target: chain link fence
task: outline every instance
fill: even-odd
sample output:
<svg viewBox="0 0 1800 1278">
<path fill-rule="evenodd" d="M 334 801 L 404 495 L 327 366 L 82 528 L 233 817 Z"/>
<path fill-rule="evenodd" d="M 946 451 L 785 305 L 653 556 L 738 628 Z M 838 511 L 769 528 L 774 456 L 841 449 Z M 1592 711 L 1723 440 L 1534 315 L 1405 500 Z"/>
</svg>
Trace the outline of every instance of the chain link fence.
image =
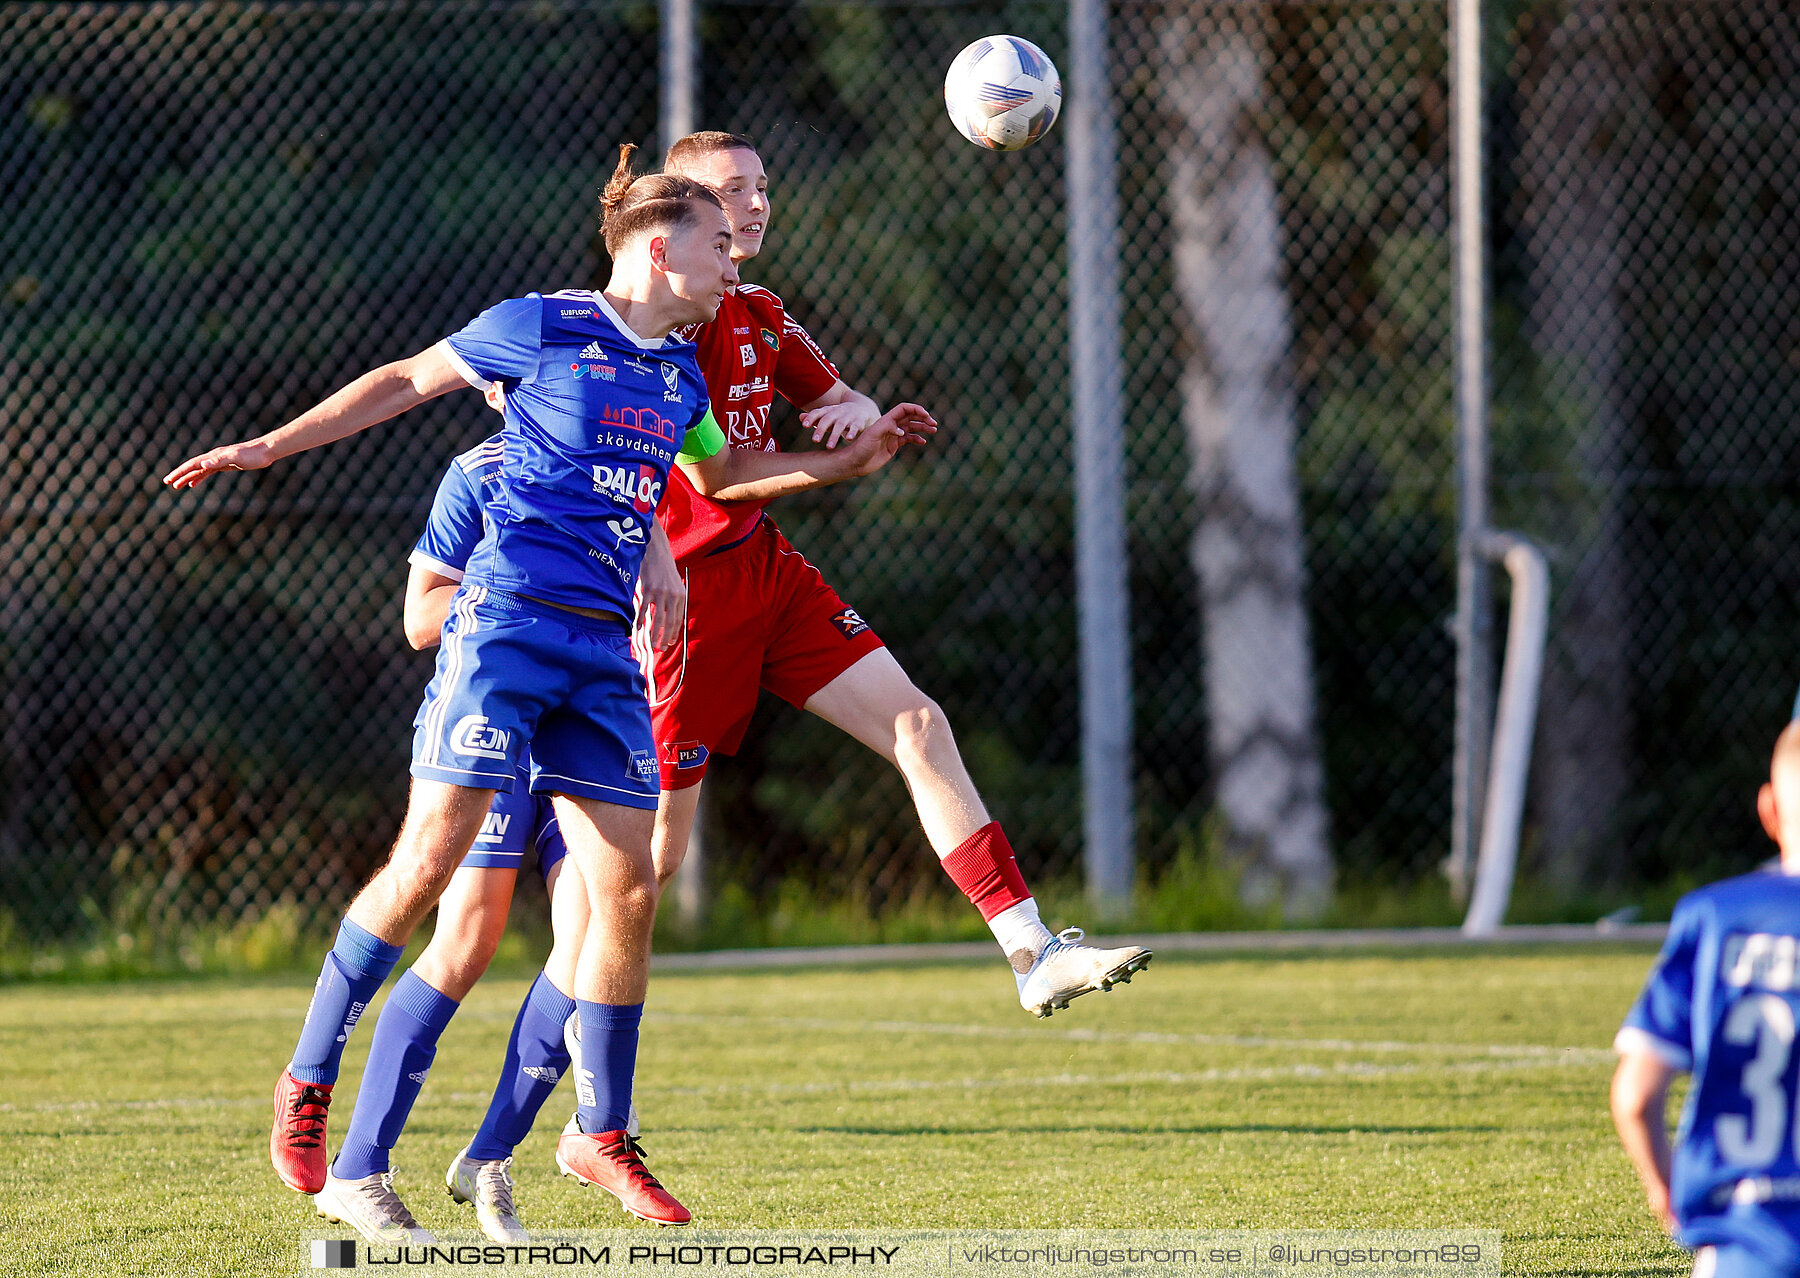
<svg viewBox="0 0 1800 1278">
<path fill-rule="evenodd" d="M 405 560 L 446 460 L 494 428 L 476 395 L 450 396 L 367 436 L 181 496 L 156 481 L 192 450 L 273 427 L 366 369 L 426 347 L 502 296 L 604 281 L 593 204 L 618 141 L 652 141 L 658 100 L 653 6 L 539 3 L 8 4 L 0 12 L 0 905 L 25 938 L 251 921 L 278 906 L 323 921 L 384 856 L 403 809 L 410 718 L 431 668 L 399 631 Z M 1234 839 L 1268 797 L 1232 774 L 1268 742 L 1324 809 L 1337 882 L 1407 886 L 1432 876 L 1447 847 L 1453 688 L 1454 526 L 1445 8 L 1439 3 L 1125 3 L 1112 11 L 1122 221 L 1139 861 L 1149 873 L 1210 856 L 1250 870 L 1270 836 Z M 1488 6 L 1496 513 L 1551 552 L 1556 602 L 1528 829 L 1527 867 L 1565 895 L 1747 866 L 1759 853 L 1745 805 L 1796 682 L 1800 296 L 1800 17 L 1779 1 L 1501 3 Z M 1074 878 L 1081 831 L 1061 135 L 1010 157 L 972 149 L 942 118 L 941 74 L 959 47 L 994 30 L 1025 34 L 1067 65 L 1060 4 L 720 4 L 704 6 L 701 123 L 758 137 L 775 188 L 771 247 L 745 274 L 780 293 L 858 388 L 927 403 L 948 427 L 926 453 L 867 481 L 782 502 L 777 519 L 949 712 L 972 772 L 1035 879 Z M 712 771 L 711 875 L 761 894 L 792 878 L 878 909 L 940 885 L 898 776 L 831 728 L 770 702 L 738 759 Z M 1286 710 L 1236 743 L 1220 732 L 1254 647 L 1284 654 Z"/>
</svg>

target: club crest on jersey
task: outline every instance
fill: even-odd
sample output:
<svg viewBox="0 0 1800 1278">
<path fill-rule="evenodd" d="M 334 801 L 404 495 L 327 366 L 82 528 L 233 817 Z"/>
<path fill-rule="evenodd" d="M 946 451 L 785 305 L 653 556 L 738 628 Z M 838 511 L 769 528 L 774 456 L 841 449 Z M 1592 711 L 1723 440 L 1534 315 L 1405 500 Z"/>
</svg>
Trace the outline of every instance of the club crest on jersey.
<svg viewBox="0 0 1800 1278">
<path fill-rule="evenodd" d="M 853 608 L 846 608 L 831 618 L 832 624 L 836 626 L 846 639 L 854 638 L 869 629 L 868 625 Z"/>
<path fill-rule="evenodd" d="M 761 339 L 772 351 L 779 352 L 780 348 L 780 339 L 778 334 L 769 328 L 761 328 L 760 333 Z"/>
<path fill-rule="evenodd" d="M 682 770 L 698 767 L 704 764 L 708 757 L 708 749 L 697 741 L 661 742 L 661 760 L 663 764 Z"/>
</svg>

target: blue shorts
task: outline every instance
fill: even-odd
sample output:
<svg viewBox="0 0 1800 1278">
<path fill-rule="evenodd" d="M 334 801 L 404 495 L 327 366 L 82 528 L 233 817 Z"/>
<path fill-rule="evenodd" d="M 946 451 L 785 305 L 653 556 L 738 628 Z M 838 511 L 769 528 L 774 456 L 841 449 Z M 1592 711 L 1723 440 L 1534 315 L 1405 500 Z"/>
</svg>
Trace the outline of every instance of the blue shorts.
<svg viewBox="0 0 1800 1278">
<path fill-rule="evenodd" d="M 553 868 L 567 854 L 551 797 L 530 793 L 528 769 L 521 766 L 519 778 L 526 783 L 496 794 L 473 845 L 462 861 L 461 868 L 497 868 L 519 870 L 527 852 L 535 850 L 538 870 L 547 880 Z"/>
<path fill-rule="evenodd" d="M 632 651 L 626 622 L 593 619 L 465 581 L 451 603 L 433 678 L 416 717 L 411 773 L 415 778 L 511 792 L 529 746 L 530 792 L 565 794 L 642 809 L 655 809 L 660 789 L 644 680 Z"/>
</svg>

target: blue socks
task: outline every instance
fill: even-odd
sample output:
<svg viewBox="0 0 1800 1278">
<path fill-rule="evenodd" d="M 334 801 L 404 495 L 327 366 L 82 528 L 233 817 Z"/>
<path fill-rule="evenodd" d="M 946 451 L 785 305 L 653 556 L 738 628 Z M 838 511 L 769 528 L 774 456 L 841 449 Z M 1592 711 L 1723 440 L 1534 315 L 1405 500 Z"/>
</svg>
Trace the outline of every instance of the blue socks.
<svg viewBox="0 0 1800 1278">
<path fill-rule="evenodd" d="M 468 1158 L 485 1161 L 507 1158 L 530 1131 L 536 1117 L 572 1061 L 563 1036 L 566 1019 L 576 1010 L 576 1001 L 560 992 L 544 972 L 540 972 L 518 1012 L 507 1048 L 504 1065 L 490 1107 L 468 1151 Z"/>
<path fill-rule="evenodd" d="M 581 1063 L 576 1080 L 580 1129 L 588 1134 L 627 1128 L 643 1004 L 613 1005 L 577 1000 L 581 1039 Z"/>
<path fill-rule="evenodd" d="M 409 970 L 399 978 L 378 1019 L 352 1118 L 331 1173 L 342 1180 L 360 1179 L 389 1169 L 389 1152 L 398 1139 L 435 1056 L 437 1042 L 459 1005 Z"/>
<path fill-rule="evenodd" d="M 335 1084 L 348 1035 L 402 954 L 402 948 L 387 944 L 347 918 L 341 923 L 334 946 L 325 960 L 289 1070 L 296 1081 L 318 1085 Z"/>
<path fill-rule="evenodd" d="M 526 1134 L 571 1060 L 564 1041 L 564 1024 L 572 1011 L 579 1016 L 584 1059 L 576 1081 L 580 1127 L 589 1133 L 623 1129 L 627 1126 L 643 1005 L 614 1005 L 571 1000 L 540 973 L 515 1019 L 501 1080 L 468 1155 L 479 1160 L 507 1158 Z M 352 1120 L 331 1172 L 341 1179 L 360 1179 L 389 1169 L 388 1156 L 421 1089 L 435 1054 L 437 1041 L 459 1005 L 409 970 L 397 982 L 378 1020 Z M 403 948 L 385 943 L 346 917 L 322 967 L 289 1070 L 297 1081 L 319 1085 L 336 1083 L 347 1037 L 401 956 Z"/>
</svg>

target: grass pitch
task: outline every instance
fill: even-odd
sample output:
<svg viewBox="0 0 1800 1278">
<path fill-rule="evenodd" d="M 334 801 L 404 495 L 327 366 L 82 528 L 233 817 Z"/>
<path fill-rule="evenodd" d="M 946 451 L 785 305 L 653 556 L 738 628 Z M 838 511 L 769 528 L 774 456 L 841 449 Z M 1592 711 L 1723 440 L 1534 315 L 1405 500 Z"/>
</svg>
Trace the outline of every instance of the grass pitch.
<svg viewBox="0 0 1800 1278">
<path fill-rule="evenodd" d="M 1649 965 L 1648 949 L 1622 947 L 1191 959 L 1163 956 L 1127 988 L 1086 997 L 1041 1024 L 1020 1012 L 1003 962 L 832 971 L 657 974 L 644 1026 L 638 1092 L 652 1168 L 710 1227 L 1500 1228 L 1508 1273 L 1680 1275 L 1688 1265 L 1653 1225 L 1605 1115 L 1610 1039 Z M 0 1236 L 7 1274 L 236 1274 L 292 1272 L 314 1224 L 310 1202 L 278 1185 L 266 1161 L 270 1088 L 299 1027 L 310 987 L 296 980 L 0 988 Z M 395 1162 L 400 1190 L 428 1228 L 462 1232 L 474 1225 L 441 1191 L 442 1171 L 479 1122 L 526 979 L 489 976 L 451 1024 Z M 572 1101 L 562 1088 L 514 1164 L 527 1226 L 614 1229 L 629 1223 L 609 1196 L 555 1176 L 550 1149 Z M 351 1042 L 333 1116 L 333 1148 L 351 1110 L 373 1013 Z"/>
</svg>

